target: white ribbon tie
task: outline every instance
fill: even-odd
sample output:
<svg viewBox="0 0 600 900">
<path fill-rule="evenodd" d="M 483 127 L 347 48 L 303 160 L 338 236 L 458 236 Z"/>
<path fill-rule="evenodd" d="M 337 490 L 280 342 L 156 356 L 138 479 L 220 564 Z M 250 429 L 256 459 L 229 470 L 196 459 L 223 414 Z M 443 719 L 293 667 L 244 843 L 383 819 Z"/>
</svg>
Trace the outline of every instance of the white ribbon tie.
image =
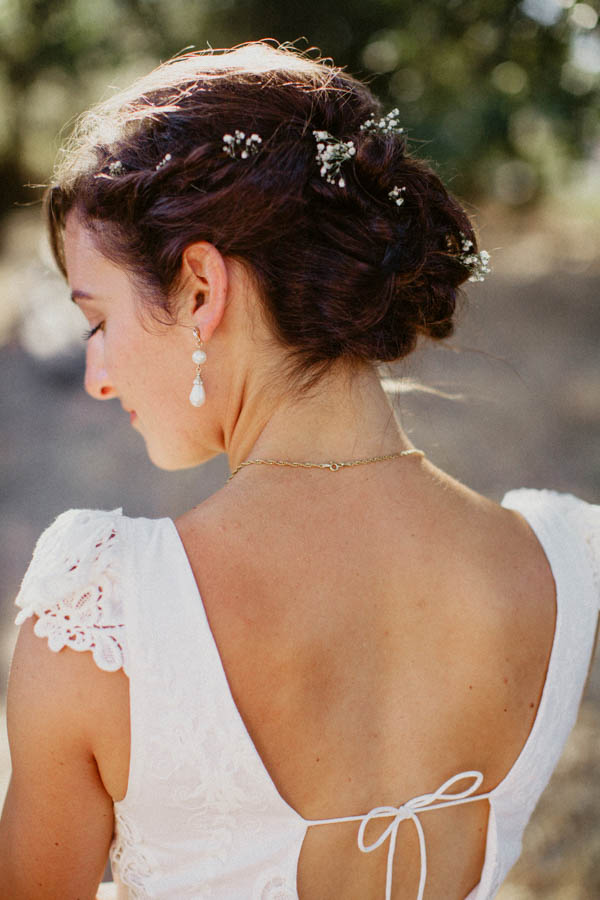
<svg viewBox="0 0 600 900">
<path fill-rule="evenodd" d="M 397 807 L 387 806 L 376 807 L 363 816 L 354 816 L 317 820 L 306 820 L 308 825 L 331 824 L 343 822 L 361 821 L 356 841 L 361 852 L 369 853 L 377 849 L 389 838 L 386 873 L 386 883 L 385 900 L 391 900 L 393 863 L 399 823 L 411 819 L 417 831 L 420 851 L 420 876 L 417 900 L 423 900 L 427 871 L 427 862 L 425 837 L 419 814 L 423 812 L 440 809 L 489 798 L 489 793 L 475 795 L 483 780 L 483 773 L 473 770 L 459 773 L 446 781 L 433 793 L 418 796 Z M 368 826 L 372 821 L 381 818 L 391 818 L 392 820 L 378 837 L 370 843 L 365 843 L 365 833 Z M 456 792 L 451 792 L 452 785 L 469 778 L 471 782 L 466 789 Z"/>
</svg>

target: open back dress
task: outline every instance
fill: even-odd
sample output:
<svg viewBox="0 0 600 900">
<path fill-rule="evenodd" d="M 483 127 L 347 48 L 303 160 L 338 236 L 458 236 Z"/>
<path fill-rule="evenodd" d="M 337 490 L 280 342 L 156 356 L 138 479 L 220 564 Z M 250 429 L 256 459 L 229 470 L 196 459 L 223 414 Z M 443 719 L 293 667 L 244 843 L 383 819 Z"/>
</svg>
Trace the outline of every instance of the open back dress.
<svg viewBox="0 0 600 900">
<path fill-rule="evenodd" d="M 281 797 L 256 750 L 233 699 L 186 552 L 172 519 L 128 518 L 119 511 L 71 510 L 62 514 L 40 537 L 17 599 L 19 624 L 32 614 L 38 617 L 34 630 L 56 652 L 64 647 L 91 652 L 98 667 L 111 672 L 123 668 L 130 681 L 131 752 L 128 788 L 125 798 L 114 804 L 115 832 L 111 850 L 112 868 L 121 886 L 119 896 L 139 900 L 242 900 L 296 900 L 298 860 L 307 828 L 324 823 L 354 821 L 358 854 L 387 844 L 387 874 L 381 885 L 381 900 L 393 898 L 392 869 L 394 854 L 402 853 L 398 824 L 409 819 L 419 835 L 420 879 L 416 900 L 424 897 L 428 865 L 425 819 L 429 816 L 444 816 L 449 805 L 477 802 L 489 803 L 486 851 L 480 880 L 467 900 L 492 899 L 520 853 L 523 831 L 553 771 L 575 721 L 593 651 L 600 601 L 600 508 L 567 494 L 521 488 L 507 493 L 501 504 L 522 514 L 533 529 L 549 561 L 556 587 L 556 626 L 544 688 L 531 732 L 513 767 L 491 792 L 480 792 L 481 772 L 453 772 L 444 784 L 425 783 L 419 797 L 389 797 L 389 805 L 365 810 L 340 810 L 340 819 L 306 820 Z M 366 841 L 366 827 L 375 818 L 382 820 L 376 841 Z"/>
</svg>

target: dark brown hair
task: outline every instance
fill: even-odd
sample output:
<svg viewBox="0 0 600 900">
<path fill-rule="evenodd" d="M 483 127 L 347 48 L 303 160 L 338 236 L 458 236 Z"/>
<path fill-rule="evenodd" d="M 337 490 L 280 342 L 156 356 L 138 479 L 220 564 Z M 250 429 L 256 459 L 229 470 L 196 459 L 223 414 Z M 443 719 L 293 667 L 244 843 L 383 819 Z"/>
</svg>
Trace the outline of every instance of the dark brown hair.
<svg viewBox="0 0 600 900">
<path fill-rule="evenodd" d="M 45 198 L 53 254 L 65 275 L 63 238 L 66 215 L 74 209 L 94 235 L 100 253 L 129 270 L 150 296 L 155 313 L 171 315 L 184 247 L 203 239 L 246 266 L 258 285 L 274 333 L 289 350 L 294 372 L 313 382 L 337 359 L 390 362 L 408 355 L 420 334 L 439 340 L 451 335 L 458 288 L 472 272 L 460 255 L 464 241 L 477 242 L 467 215 L 427 164 L 409 155 L 404 133 L 370 133 L 359 128 L 368 118 L 381 116 L 380 106 L 366 86 L 325 61 L 313 61 L 289 46 L 276 48 L 261 42 L 226 51 L 188 54 L 169 61 L 121 93 L 82 116 Z M 344 186 L 329 183 L 320 172 L 314 131 L 325 131 L 356 146 L 355 156 L 343 163 Z M 223 152 L 223 136 L 237 129 L 263 138 L 258 152 L 243 159 Z M 402 206 L 388 196 L 395 187 L 402 187 Z"/>
</svg>

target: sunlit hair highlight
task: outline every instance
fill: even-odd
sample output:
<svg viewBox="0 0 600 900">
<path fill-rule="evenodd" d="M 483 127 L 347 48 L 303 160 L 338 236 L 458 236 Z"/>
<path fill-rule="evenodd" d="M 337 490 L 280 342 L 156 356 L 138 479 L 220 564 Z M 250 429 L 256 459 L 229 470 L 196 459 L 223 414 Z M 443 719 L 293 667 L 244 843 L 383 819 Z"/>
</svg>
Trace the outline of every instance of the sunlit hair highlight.
<svg viewBox="0 0 600 900">
<path fill-rule="evenodd" d="M 459 256 L 464 237 L 476 244 L 472 226 L 461 205 L 448 193 L 430 166 L 409 154 L 405 134 L 372 134 L 359 126 L 382 112 L 369 88 L 327 61 L 310 58 L 291 47 L 258 42 L 230 50 L 193 53 L 174 58 L 81 117 L 61 157 L 45 202 L 52 249 L 61 271 L 66 275 L 63 241 L 66 216 L 73 210 L 92 234 L 99 250 L 110 260 L 126 268 L 143 287 L 146 300 L 158 316 L 173 316 L 183 250 L 194 241 L 209 241 L 225 256 L 243 263 L 256 283 L 273 333 L 289 351 L 290 371 L 304 384 L 314 384 L 337 360 L 381 362 L 402 359 L 414 348 L 419 334 L 439 340 L 452 334 L 458 288 L 471 274 Z M 344 167 L 344 188 L 321 177 L 313 132 L 325 131 L 355 145 L 356 153 Z M 223 152 L 223 136 L 238 129 L 261 136 L 260 150 L 242 161 Z M 389 199 L 396 186 L 402 186 L 402 206 Z"/>
</svg>

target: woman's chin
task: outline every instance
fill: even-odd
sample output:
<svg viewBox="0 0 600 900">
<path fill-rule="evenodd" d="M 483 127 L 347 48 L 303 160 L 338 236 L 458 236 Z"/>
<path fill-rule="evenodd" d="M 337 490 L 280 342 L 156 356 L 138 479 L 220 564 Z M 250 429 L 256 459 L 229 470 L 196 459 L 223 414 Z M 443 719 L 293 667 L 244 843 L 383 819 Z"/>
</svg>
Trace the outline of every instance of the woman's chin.
<svg viewBox="0 0 600 900">
<path fill-rule="evenodd" d="M 160 470 L 172 472 L 190 468 L 191 468 L 199 464 L 196 462 L 179 459 L 170 456 L 166 456 L 159 453 L 153 454 L 155 453 L 148 452 L 148 456 L 153 465 Z"/>
<path fill-rule="evenodd" d="M 216 455 L 207 453 L 204 455 L 181 452 L 167 451 L 163 448 L 155 447 L 147 444 L 146 446 L 148 457 L 154 466 L 164 471 L 176 471 L 194 468 L 208 461 Z"/>
</svg>

